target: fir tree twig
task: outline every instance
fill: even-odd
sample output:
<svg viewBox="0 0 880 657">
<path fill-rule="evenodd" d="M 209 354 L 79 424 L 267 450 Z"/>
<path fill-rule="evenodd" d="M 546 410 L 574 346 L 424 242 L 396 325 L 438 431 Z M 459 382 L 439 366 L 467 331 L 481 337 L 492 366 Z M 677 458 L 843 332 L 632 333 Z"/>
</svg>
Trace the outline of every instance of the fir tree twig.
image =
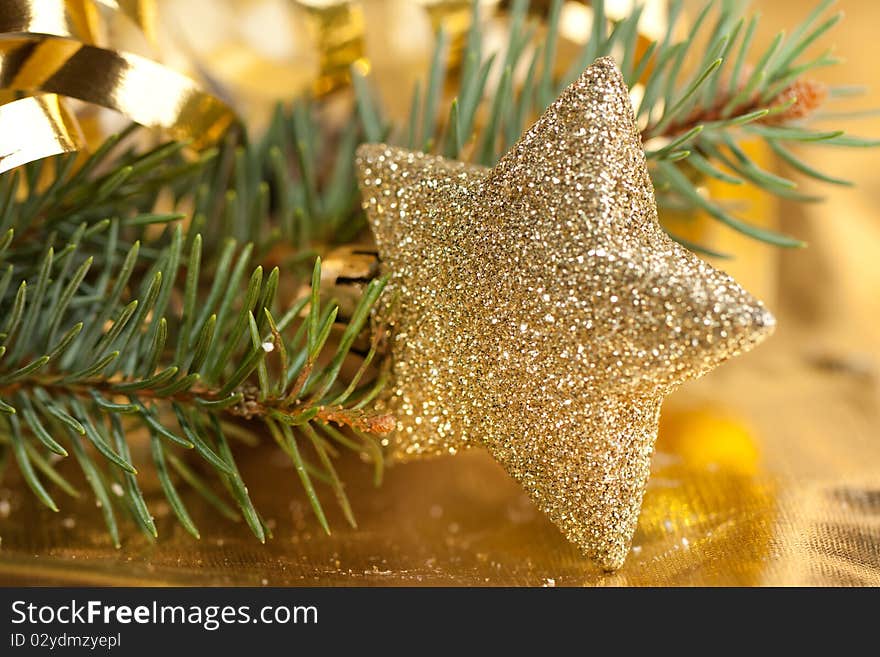
<svg viewBox="0 0 880 657">
<path fill-rule="evenodd" d="M 832 3 L 823 0 L 788 37 L 778 36 L 764 52 L 753 52 L 756 18 L 741 17 L 732 1 L 709 3 L 686 31 L 678 28 L 682 2 L 672 2 L 667 35 L 637 49 L 639 10 L 609 26 L 602 1 L 591 3 L 596 17 L 589 38 L 573 62 L 558 61 L 560 1 L 553 1 L 545 27 L 531 19 L 526 0 L 511 2 L 508 43 L 497 53 L 486 52 L 480 19 L 473 20 L 459 71 L 445 70 L 446 35 L 440 32 L 430 69 L 413 93 L 410 117 L 398 127 L 386 120 L 367 79 L 354 74 L 352 120 L 329 130 L 321 100 L 301 99 L 277 110 L 266 134 L 257 140 L 234 130 L 219 147 L 194 158 L 182 143 L 161 144 L 145 153 L 131 145 L 136 128 L 109 139 L 88 158 L 66 155 L 35 162 L 0 176 L 0 462 L 15 461 L 25 482 L 48 508 L 57 509 L 56 492 L 77 496 L 82 492 L 55 469 L 55 459 L 74 457 L 98 502 L 115 545 L 122 541 L 116 514 L 123 510 L 149 538 L 157 532 L 136 474 L 145 457 L 129 443 L 135 429 L 149 436 L 149 459 L 172 511 L 189 534 L 200 536 L 177 488 L 189 485 L 224 516 L 243 518 L 260 541 L 268 534 L 238 469 L 227 436 L 251 436 L 238 425 L 262 426 L 290 459 L 321 526 L 330 529 L 319 499 L 321 486 L 329 485 L 347 521 L 354 525 L 353 509 L 331 459 L 340 446 L 373 460 L 377 484 L 381 477 L 381 446 L 376 437 L 392 429 L 393 419 L 367 410 L 388 377 L 369 368 L 378 352 L 377 336 L 357 367 L 354 347 L 385 282 L 368 283 L 354 312 L 340 319 L 338 305 L 321 297 L 319 254 L 334 244 L 352 241 L 364 228 L 352 162 L 359 142 L 383 140 L 492 166 L 547 104 L 596 57 L 612 54 L 639 100 L 635 107 L 660 207 L 699 210 L 754 238 L 786 247 L 800 241 L 753 226 L 698 189 L 703 179 L 717 179 L 805 202 L 813 200 L 788 179 L 760 168 L 741 147 L 744 139 L 759 139 L 797 172 L 830 184 L 849 184 L 802 161 L 797 144 L 862 148 L 878 142 L 810 126 L 825 103 L 850 94 L 850 88 L 825 88 L 809 80 L 811 71 L 837 62 L 829 52 L 808 60 L 804 54 L 839 20 L 825 15 Z M 443 102 L 446 81 L 453 78 L 458 93 L 448 107 Z M 311 291 L 299 300 L 291 292 L 303 285 Z"/>
</svg>

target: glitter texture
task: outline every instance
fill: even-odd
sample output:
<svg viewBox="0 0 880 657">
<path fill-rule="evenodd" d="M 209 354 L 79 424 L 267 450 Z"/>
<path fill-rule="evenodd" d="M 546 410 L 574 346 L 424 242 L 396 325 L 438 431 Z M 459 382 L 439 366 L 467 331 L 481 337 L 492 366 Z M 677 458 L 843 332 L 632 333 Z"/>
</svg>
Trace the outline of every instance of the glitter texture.
<svg viewBox="0 0 880 657">
<path fill-rule="evenodd" d="M 771 332 L 775 319 L 732 279 L 668 238 L 659 225 L 651 183 L 625 83 L 611 58 L 599 59 L 561 95 L 492 170 L 382 145 L 363 145 L 358 154 L 358 171 L 365 207 L 384 265 L 392 274 L 381 311 L 392 327 L 393 380 L 381 405 L 398 417 L 390 448 L 393 458 L 453 452 L 472 445 L 485 445 L 564 535 L 604 569 L 614 569 L 623 564 L 635 529 L 656 435 L 661 401 L 672 389 L 753 345 Z"/>
</svg>

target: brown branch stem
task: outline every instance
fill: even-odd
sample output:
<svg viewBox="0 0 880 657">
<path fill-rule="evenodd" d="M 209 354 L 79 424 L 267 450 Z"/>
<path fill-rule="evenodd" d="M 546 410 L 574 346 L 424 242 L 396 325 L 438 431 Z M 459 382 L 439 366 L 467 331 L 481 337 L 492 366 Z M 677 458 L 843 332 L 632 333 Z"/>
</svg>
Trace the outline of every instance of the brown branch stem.
<svg viewBox="0 0 880 657">
<path fill-rule="evenodd" d="M 218 389 L 196 385 L 188 389 L 165 395 L 158 394 L 156 390 L 147 388 L 131 392 L 118 390 L 114 387 L 125 382 L 121 379 L 94 378 L 74 383 L 64 382 L 62 377 L 36 376 L 0 387 L 0 395 L 5 396 L 29 388 L 41 388 L 89 399 L 91 391 L 102 393 L 110 398 L 123 397 L 129 400 L 138 399 L 171 403 L 193 404 L 198 399 L 209 402 L 221 401 Z M 241 393 L 243 397 L 239 402 L 219 410 L 229 416 L 249 420 L 254 418 L 267 417 L 272 413 L 281 413 L 294 420 L 316 407 L 313 406 L 291 407 L 285 398 L 260 399 L 258 388 L 250 386 L 241 386 L 232 394 Z M 325 422 L 329 422 L 377 435 L 383 435 L 393 429 L 393 418 L 385 414 L 373 414 L 360 410 L 354 410 L 336 406 L 319 406 L 315 417 Z"/>
<path fill-rule="evenodd" d="M 800 77 L 769 101 L 762 101 L 760 91 L 756 91 L 751 97 L 738 105 L 730 112 L 725 115 L 723 111 L 729 101 L 739 93 L 740 89 L 733 93 L 723 93 L 709 106 L 697 106 L 684 118 L 670 123 L 657 133 L 657 123 L 645 127 L 641 133 L 643 143 L 651 139 L 660 138 L 672 139 L 700 125 L 729 118 L 745 115 L 763 109 L 772 109 L 790 105 L 782 111 L 770 114 L 757 120 L 758 123 L 778 125 L 792 120 L 805 118 L 819 107 L 827 97 L 827 87 L 822 83 Z"/>
</svg>

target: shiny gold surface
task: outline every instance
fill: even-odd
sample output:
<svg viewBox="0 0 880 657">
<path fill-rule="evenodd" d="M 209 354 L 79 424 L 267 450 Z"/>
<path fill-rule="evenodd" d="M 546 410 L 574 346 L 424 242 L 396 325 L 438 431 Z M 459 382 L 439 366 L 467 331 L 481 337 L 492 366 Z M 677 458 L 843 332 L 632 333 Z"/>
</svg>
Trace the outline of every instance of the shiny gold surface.
<svg viewBox="0 0 880 657">
<path fill-rule="evenodd" d="M 0 41 L 0 86 L 17 91 L 57 93 L 118 111 L 144 126 L 163 130 L 176 139 L 193 141 L 196 147 L 215 141 L 233 121 L 234 117 L 229 108 L 215 97 L 200 90 L 193 81 L 143 57 L 84 45 L 72 40 L 55 37 L 6 37 Z"/>
<path fill-rule="evenodd" d="M 52 93 L 26 98 L 0 106 L 0 173 L 4 172 L 32 160 L 82 149 L 85 144 L 76 123 L 64 107 L 60 98 Z"/>
<path fill-rule="evenodd" d="M 154 0 L 69 0 L 4 0 L 0 18 L 0 33 L 23 33 L 49 35 L 73 38 L 90 45 L 104 46 L 103 39 L 104 27 L 102 23 L 100 10 L 101 6 L 116 12 L 137 26 L 151 42 L 155 40 L 156 9 Z"/>
<path fill-rule="evenodd" d="M 9 0 L 0 7 L 0 89 L 5 94 L 48 94 L 45 100 L 18 104 L 3 114 L 5 121 L 0 130 L 0 155 L 5 156 L 0 171 L 52 154 L 80 149 L 85 146 L 75 127 L 75 120 L 62 112 L 59 97 L 73 98 L 119 112 L 129 119 L 148 127 L 162 130 L 175 139 L 190 140 L 196 149 L 216 141 L 235 120 L 232 110 L 216 97 L 204 91 L 192 80 L 162 65 L 138 55 L 95 46 L 100 25 L 96 7 L 90 0 Z M 124 8 L 111 5 L 120 9 L 144 27 L 150 27 L 150 2 L 126 3 Z M 26 130 L 34 131 L 25 139 Z"/>
<path fill-rule="evenodd" d="M 349 2 L 335 2 L 331 3 L 320 1 L 298 0 L 298 4 L 304 9 L 307 24 L 318 47 L 320 73 L 312 86 L 315 95 L 321 95 L 335 89 L 350 79 L 350 67 L 359 63 L 365 67 L 364 52 L 364 23 L 363 10 L 359 3 Z"/>
</svg>

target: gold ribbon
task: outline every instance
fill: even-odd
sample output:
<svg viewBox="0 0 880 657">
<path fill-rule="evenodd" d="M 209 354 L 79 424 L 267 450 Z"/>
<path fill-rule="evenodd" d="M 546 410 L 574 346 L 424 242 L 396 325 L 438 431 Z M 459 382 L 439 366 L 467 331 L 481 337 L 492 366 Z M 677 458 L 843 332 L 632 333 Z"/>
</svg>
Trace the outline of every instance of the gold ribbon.
<svg viewBox="0 0 880 657">
<path fill-rule="evenodd" d="M 22 99 L 0 106 L 0 173 L 4 172 L 30 161 L 41 158 L 82 149 L 85 144 L 81 133 L 73 117 L 66 111 L 57 95 L 53 94 L 46 94 Z"/>
<path fill-rule="evenodd" d="M 216 140 L 233 121 L 233 114 L 226 105 L 213 96 L 204 92 L 190 79 L 143 57 L 85 45 L 73 40 L 56 37 L 28 36 L 0 39 L 0 87 L 16 91 L 57 93 L 118 111 L 143 126 L 165 130 L 176 139 L 192 139 L 197 147 Z"/>
<path fill-rule="evenodd" d="M 0 13 L 0 33 L 50 35 L 74 38 L 90 45 L 99 45 L 98 40 L 101 19 L 98 4 L 127 18 L 142 32 L 150 43 L 155 44 L 156 9 L 154 0 L 78 0 L 3 0 L 4 7 Z"/>
<path fill-rule="evenodd" d="M 151 36 L 154 11 L 149 0 L 118 2 L 109 0 L 4 0 L 0 12 L 0 92 L 7 98 L 23 94 L 34 96 L 31 102 L 15 101 L 16 107 L 0 114 L 0 171 L 49 155 L 84 148 L 74 120 L 64 109 L 63 98 L 73 98 L 117 111 L 136 123 L 165 132 L 174 139 L 191 141 L 194 148 L 201 148 L 216 141 L 236 119 L 233 111 L 218 98 L 206 92 L 193 80 L 147 58 L 95 45 L 99 16 L 95 1 L 125 15 Z"/>
</svg>

